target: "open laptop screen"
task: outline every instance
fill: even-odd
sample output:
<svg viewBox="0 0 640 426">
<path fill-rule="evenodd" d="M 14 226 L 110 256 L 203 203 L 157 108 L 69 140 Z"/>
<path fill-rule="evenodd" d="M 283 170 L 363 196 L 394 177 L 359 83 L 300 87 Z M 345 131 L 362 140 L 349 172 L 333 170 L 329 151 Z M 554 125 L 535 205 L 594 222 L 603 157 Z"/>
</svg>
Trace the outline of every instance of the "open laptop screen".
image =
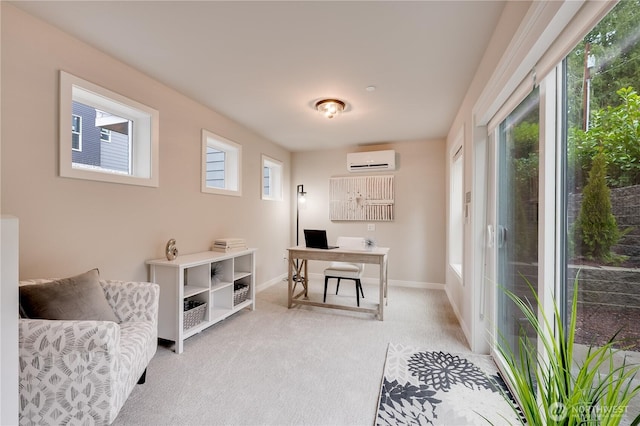
<svg viewBox="0 0 640 426">
<path fill-rule="evenodd" d="M 306 247 L 310 248 L 325 249 L 333 249 L 338 247 L 336 246 L 328 246 L 326 230 L 315 230 L 305 229 L 304 231 Z"/>
</svg>

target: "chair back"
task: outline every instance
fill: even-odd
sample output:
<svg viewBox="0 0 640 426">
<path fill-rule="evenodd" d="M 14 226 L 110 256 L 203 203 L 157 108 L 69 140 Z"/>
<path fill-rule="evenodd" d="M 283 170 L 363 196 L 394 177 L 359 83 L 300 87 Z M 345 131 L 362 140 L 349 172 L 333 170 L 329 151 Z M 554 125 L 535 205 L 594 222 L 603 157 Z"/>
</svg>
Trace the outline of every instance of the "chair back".
<svg viewBox="0 0 640 426">
<path fill-rule="evenodd" d="M 351 237 L 339 236 L 336 241 L 336 245 L 341 248 L 348 249 L 361 250 L 365 250 L 365 238 L 361 237 Z"/>
</svg>

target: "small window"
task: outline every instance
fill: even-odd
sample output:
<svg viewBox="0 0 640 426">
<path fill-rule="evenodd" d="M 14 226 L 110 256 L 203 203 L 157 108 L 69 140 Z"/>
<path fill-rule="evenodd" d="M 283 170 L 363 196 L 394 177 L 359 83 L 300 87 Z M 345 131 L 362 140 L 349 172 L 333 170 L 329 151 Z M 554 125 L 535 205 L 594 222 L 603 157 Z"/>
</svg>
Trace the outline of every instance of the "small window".
<svg viewBox="0 0 640 426">
<path fill-rule="evenodd" d="M 82 117 L 77 115 L 72 115 L 72 150 L 77 151 L 82 151 L 82 136 L 81 132 L 82 126 Z"/>
<path fill-rule="evenodd" d="M 64 177 L 157 187 L 159 182 L 158 140 L 159 119 L 157 111 L 130 99 L 62 71 L 60 77 L 60 175 Z M 72 125 L 68 126 L 70 120 Z"/>
<path fill-rule="evenodd" d="M 282 200 L 282 188 L 283 182 L 282 183 L 283 167 L 281 162 L 264 155 L 262 157 L 262 199 L 267 200 Z"/>
<path fill-rule="evenodd" d="M 105 128 L 101 128 L 100 131 L 100 140 L 103 142 L 111 142 L 111 130 Z"/>
<path fill-rule="evenodd" d="M 203 129 L 202 132 L 202 184 L 201 188 L 202 192 L 208 193 L 241 196 L 241 158 L 242 150 L 240 145 L 225 138 Z"/>
<path fill-rule="evenodd" d="M 450 162 L 450 193 L 449 216 L 449 265 L 461 279 L 463 275 L 462 264 L 463 258 L 464 236 L 464 171 L 463 150 L 462 143 L 464 142 L 462 131 L 455 143 Z"/>
</svg>

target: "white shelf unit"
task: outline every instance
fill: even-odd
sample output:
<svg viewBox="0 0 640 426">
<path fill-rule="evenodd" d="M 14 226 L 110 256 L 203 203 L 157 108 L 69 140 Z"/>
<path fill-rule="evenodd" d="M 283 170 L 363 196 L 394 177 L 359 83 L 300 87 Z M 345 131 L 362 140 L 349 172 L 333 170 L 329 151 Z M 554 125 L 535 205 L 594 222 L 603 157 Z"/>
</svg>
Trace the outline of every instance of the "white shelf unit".
<svg viewBox="0 0 640 426">
<path fill-rule="evenodd" d="M 245 308 L 255 309 L 255 248 L 226 253 L 211 251 L 179 256 L 174 260 L 159 259 L 147 261 L 150 281 L 160 285 L 160 293 L 158 327 L 158 337 L 175 342 L 175 353 L 183 353 L 183 340 Z M 184 330 L 184 304 L 188 301 L 197 301 L 206 303 L 203 320 L 190 328 Z M 234 288 L 236 284 L 248 286 L 247 299 L 236 304 L 234 302 Z"/>
</svg>

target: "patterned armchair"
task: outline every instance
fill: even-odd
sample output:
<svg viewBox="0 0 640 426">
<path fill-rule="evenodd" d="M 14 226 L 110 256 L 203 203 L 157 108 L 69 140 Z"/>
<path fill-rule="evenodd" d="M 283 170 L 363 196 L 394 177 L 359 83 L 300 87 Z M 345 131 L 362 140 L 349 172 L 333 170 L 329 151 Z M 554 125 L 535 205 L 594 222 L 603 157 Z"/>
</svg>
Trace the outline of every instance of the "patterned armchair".
<svg viewBox="0 0 640 426">
<path fill-rule="evenodd" d="M 19 363 L 20 425 L 53 424 L 87 424 L 106 425 L 112 423 L 136 384 L 144 382 L 147 365 L 157 350 L 157 333 L 159 285 L 150 283 L 99 280 L 107 299 L 120 323 L 108 321 L 90 321 L 19 319 Z M 44 283 L 49 280 L 33 280 L 20 285 Z"/>
</svg>

